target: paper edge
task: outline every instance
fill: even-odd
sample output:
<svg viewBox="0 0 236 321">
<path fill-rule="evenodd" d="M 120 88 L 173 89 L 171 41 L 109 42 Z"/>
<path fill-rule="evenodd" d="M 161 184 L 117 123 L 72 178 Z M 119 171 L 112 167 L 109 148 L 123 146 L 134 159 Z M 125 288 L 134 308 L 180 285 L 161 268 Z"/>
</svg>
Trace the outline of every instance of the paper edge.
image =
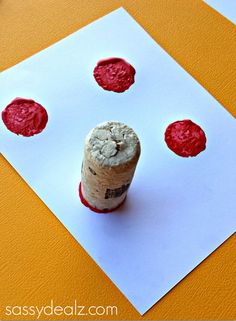
<svg viewBox="0 0 236 321">
<path fill-rule="evenodd" d="M 234 25 L 232 26 L 236 26 L 236 24 L 231 19 L 216 8 L 210 4 L 209 5 L 208 0 L 203 0 L 204 4 L 206 5 L 212 10 L 216 13 L 218 14 L 232 24 Z"/>
<path fill-rule="evenodd" d="M 161 299 L 159 299 L 154 302 L 152 306 L 143 312 L 139 311 L 139 312 L 142 316 L 148 312 L 151 309 L 161 300 L 167 295 L 181 282 L 187 277 L 197 268 L 205 261 L 215 252 L 225 243 L 231 238 L 235 235 L 236 235 L 236 231 L 231 234 L 218 245 L 212 250 L 212 252 L 207 255 L 193 268 L 182 278 L 173 286 L 172 286 L 170 290 L 167 291 L 164 295 L 159 298 Z"/>
</svg>

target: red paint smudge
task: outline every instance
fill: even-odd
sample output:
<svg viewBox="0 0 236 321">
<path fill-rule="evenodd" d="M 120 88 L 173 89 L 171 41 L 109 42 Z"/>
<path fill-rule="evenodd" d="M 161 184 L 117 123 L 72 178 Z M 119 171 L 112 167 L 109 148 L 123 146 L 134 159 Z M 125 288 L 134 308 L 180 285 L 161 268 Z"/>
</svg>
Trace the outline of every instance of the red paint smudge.
<svg viewBox="0 0 236 321">
<path fill-rule="evenodd" d="M 175 153 L 180 156 L 185 157 L 192 157 L 197 155 L 201 152 L 206 149 L 206 136 L 204 132 L 201 127 L 190 120 L 184 120 L 180 121 L 177 121 L 169 125 L 166 130 L 165 135 L 165 140 L 168 147 Z"/>
<path fill-rule="evenodd" d="M 123 59 L 119 58 L 108 58 L 102 60 L 98 62 L 96 67 L 94 69 L 94 77 L 97 82 L 104 90 L 113 91 L 119 93 L 123 92 L 129 88 L 134 82 L 135 70 L 130 64 Z"/>
<path fill-rule="evenodd" d="M 46 109 L 41 105 L 33 100 L 29 99 L 20 98 L 16 98 L 3 110 L 2 115 L 2 119 L 6 127 L 12 132 L 18 135 L 22 135 L 28 137 L 38 134 L 43 131 L 46 126 L 48 119 L 48 115 Z"/>
<path fill-rule="evenodd" d="M 80 181 L 79 188 L 79 196 L 82 204 L 87 207 L 94 212 L 102 214 L 110 213 L 116 210 L 125 202 L 126 198 L 122 201 L 123 202 L 116 207 L 117 208 L 111 209 L 110 210 L 108 209 L 100 210 L 90 205 L 85 199 L 82 193 L 82 185 Z"/>
</svg>

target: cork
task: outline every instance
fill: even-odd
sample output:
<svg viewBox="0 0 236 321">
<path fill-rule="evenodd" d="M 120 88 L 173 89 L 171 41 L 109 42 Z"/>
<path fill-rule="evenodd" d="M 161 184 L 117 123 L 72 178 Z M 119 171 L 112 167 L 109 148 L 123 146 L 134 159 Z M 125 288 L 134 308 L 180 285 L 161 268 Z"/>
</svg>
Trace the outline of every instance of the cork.
<svg viewBox="0 0 236 321">
<path fill-rule="evenodd" d="M 123 203 L 126 197 L 132 181 L 140 154 L 140 143 L 138 137 L 133 129 L 122 123 L 114 121 L 109 121 L 104 123 L 100 124 L 90 131 L 85 140 L 84 157 L 82 166 L 81 191 L 81 196 L 89 208 L 103 212 L 108 212 L 113 210 Z"/>
</svg>

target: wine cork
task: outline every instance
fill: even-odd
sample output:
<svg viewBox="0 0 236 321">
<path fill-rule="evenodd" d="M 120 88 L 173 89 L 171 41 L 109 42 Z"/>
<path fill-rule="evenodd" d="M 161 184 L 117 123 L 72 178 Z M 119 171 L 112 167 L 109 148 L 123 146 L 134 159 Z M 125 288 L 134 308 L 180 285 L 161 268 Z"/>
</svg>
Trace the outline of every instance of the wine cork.
<svg viewBox="0 0 236 321">
<path fill-rule="evenodd" d="M 100 124 L 90 131 L 85 140 L 84 157 L 82 167 L 82 177 L 80 187 L 80 195 L 82 203 L 91 209 L 97 212 L 109 212 L 120 206 L 124 201 L 133 178 L 135 170 L 140 154 L 140 142 L 135 132 L 129 127 L 121 122 L 110 121 Z"/>
</svg>

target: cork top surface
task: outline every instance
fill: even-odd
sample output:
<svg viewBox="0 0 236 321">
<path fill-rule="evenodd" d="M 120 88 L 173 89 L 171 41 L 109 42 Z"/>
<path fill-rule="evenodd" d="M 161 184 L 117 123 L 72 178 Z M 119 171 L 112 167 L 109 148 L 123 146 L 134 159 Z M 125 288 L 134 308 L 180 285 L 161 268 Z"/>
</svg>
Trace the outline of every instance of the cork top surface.
<svg viewBox="0 0 236 321">
<path fill-rule="evenodd" d="M 90 131 L 86 139 L 85 146 L 85 152 L 87 157 L 88 157 L 98 165 L 103 166 L 109 166 L 111 167 L 116 166 L 123 165 L 132 161 L 132 160 L 136 161 L 139 157 L 140 153 L 140 143 L 138 137 L 133 129 L 122 123 L 115 121 L 108 121 L 100 124 Z"/>
</svg>

